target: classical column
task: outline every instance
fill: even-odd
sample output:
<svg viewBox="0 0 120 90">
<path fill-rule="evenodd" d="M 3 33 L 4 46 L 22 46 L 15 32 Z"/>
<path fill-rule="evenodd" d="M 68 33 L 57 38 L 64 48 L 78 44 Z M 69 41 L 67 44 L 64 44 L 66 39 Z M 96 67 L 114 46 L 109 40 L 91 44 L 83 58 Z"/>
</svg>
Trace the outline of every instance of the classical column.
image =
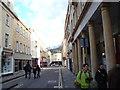
<svg viewBox="0 0 120 90">
<path fill-rule="evenodd" d="M 84 61 L 82 61 L 84 65 L 86 63 L 85 54 L 85 47 L 82 48 L 82 54 L 83 52 L 82 56 L 82 60 Z M 81 34 L 82 38 L 85 38 L 85 33 L 82 32 Z"/>
<path fill-rule="evenodd" d="M 89 34 L 90 48 L 91 62 L 91 67 L 93 75 L 94 76 L 97 69 L 97 56 L 96 45 L 95 38 L 94 29 L 93 22 L 89 22 L 88 25 Z"/>
<path fill-rule="evenodd" d="M 78 57 L 77 48 L 77 42 L 76 41 L 74 42 L 75 48 L 75 71 L 76 75 L 78 71 L 78 60 L 77 55 Z"/>
<path fill-rule="evenodd" d="M 3 49 L 4 48 L 0 47 L 0 75 L 1 78 L 2 69 L 2 53 Z M 0 79 L 1 80 L 3 79 L 0 78 Z"/>
<path fill-rule="evenodd" d="M 80 42 L 80 38 L 78 36 L 77 41 L 78 53 L 78 60 L 79 68 L 79 72 L 82 68 L 82 58 L 81 51 Z"/>
<path fill-rule="evenodd" d="M 107 6 L 107 4 L 105 5 L 106 4 L 102 4 L 101 7 L 102 20 L 103 26 L 104 39 L 105 45 L 105 51 L 106 57 L 107 71 L 108 71 L 115 66 L 115 53 L 113 41 L 112 30 L 112 29 L 111 25 L 112 27 L 109 14 Z"/>
<path fill-rule="evenodd" d="M 72 54 L 73 66 L 73 73 L 75 73 L 75 53 L 74 42 L 72 45 Z"/>
<path fill-rule="evenodd" d="M 1 56 L 2 58 L 2 47 L 0 47 L 0 82 L 2 82 L 2 74 L 1 76 L 2 70 L 1 71 L 2 68 L 2 63 L 1 65 L 2 60 Z M 2 90 L 2 83 L 0 83 L 0 89 Z"/>
</svg>

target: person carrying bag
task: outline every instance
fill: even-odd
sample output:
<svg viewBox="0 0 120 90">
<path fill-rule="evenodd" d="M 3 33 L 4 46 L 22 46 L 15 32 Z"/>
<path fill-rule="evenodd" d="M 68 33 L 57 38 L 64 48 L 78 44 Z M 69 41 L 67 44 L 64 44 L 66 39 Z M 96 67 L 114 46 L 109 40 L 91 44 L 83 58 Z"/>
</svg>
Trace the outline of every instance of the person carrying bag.
<svg viewBox="0 0 120 90">
<path fill-rule="evenodd" d="M 82 70 L 78 72 L 75 83 L 77 83 L 76 85 L 76 88 L 81 88 L 81 90 L 88 90 L 90 88 L 90 83 L 92 82 L 93 78 L 92 78 L 92 74 L 90 70 L 88 70 L 88 64 L 85 64 L 83 65 L 83 69 Z M 78 86 L 77 85 L 78 84 Z M 79 83 L 79 84 L 78 84 Z"/>
</svg>

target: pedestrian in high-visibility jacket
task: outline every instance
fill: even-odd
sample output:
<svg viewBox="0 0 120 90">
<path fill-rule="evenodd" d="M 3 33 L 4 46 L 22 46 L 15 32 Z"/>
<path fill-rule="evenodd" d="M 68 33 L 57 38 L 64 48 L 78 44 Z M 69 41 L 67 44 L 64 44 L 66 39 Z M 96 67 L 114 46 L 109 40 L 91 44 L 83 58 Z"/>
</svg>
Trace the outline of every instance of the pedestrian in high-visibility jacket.
<svg viewBox="0 0 120 90">
<path fill-rule="evenodd" d="M 78 72 L 76 79 L 76 83 L 77 81 L 80 85 L 81 90 L 89 90 L 90 86 L 90 82 L 91 83 L 93 79 L 92 74 L 90 70 L 88 68 L 89 65 L 88 64 L 84 64 L 83 67 L 83 69 L 82 70 Z"/>
</svg>

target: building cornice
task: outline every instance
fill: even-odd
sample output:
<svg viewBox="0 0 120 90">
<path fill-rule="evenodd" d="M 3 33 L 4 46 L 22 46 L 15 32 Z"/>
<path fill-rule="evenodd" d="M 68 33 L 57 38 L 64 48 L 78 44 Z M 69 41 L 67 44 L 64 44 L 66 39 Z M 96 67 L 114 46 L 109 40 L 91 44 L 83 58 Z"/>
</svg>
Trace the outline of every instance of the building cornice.
<svg viewBox="0 0 120 90">
<path fill-rule="evenodd" d="M 88 10 L 92 2 L 86 2 L 85 6 L 82 11 L 82 13 L 81 13 L 79 18 L 77 22 L 73 31 L 72 35 L 73 37 L 78 28 L 80 24 Z"/>
<path fill-rule="evenodd" d="M 0 1 L 1 4 L 11 13 L 14 17 L 15 18 L 23 25 L 26 29 L 27 30 L 30 32 L 29 30 L 22 22 L 14 13 L 14 12 L 10 10 L 11 9 L 7 7 L 5 3 Z"/>
</svg>

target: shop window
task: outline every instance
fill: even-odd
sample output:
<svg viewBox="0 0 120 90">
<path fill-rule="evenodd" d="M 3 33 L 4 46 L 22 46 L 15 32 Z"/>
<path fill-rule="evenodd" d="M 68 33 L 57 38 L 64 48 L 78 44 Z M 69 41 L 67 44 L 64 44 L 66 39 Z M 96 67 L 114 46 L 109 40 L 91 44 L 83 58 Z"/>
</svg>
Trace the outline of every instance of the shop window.
<svg viewBox="0 0 120 90">
<path fill-rule="evenodd" d="M 12 59 L 10 53 L 6 52 L 2 52 L 2 64 L 1 62 L 2 66 L 2 69 L 1 67 L 2 73 L 12 72 Z"/>
</svg>

